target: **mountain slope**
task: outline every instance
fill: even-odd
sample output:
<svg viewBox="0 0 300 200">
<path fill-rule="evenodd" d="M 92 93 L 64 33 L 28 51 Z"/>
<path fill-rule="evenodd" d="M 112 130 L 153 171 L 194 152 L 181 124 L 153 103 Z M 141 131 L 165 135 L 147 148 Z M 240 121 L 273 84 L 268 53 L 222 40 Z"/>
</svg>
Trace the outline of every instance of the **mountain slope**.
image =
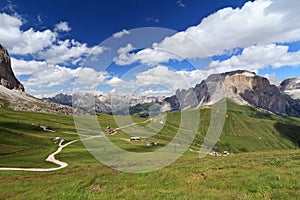
<svg viewBox="0 0 300 200">
<path fill-rule="evenodd" d="M 33 97 L 20 90 L 11 90 L 1 85 L 0 86 L 0 107 L 10 107 L 11 109 L 23 111 L 31 111 L 36 112 L 53 113 L 66 114 L 70 114 L 72 113 L 72 109 L 71 107 L 58 104 L 54 103 L 50 103 Z"/>
<path fill-rule="evenodd" d="M 294 99 L 300 99 L 300 78 L 291 78 L 283 81 L 280 85 L 280 90 L 288 95 Z"/>
<path fill-rule="evenodd" d="M 259 111 L 249 106 L 242 106 L 232 102 L 233 101 L 227 101 L 227 114 L 221 137 L 217 145 L 222 150 L 227 150 L 235 152 L 254 151 L 258 151 L 276 149 L 291 149 L 296 147 L 294 146 L 300 146 L 300 119 L 292 117 L 285 117 L 272 114 L 268 112 Z"/>
<path fill-rule="evenodd" d="M 239 105 L 229 100 L 227 102 L 227 108 L 225 121 L 220 138 L 215 146 L 217 147 L 216 151 L 220 152 L 224 151 L 237 152 L 247 152 L 271 150 L 289 149 L 293 149 L 297 146 L 300 146 L 300 118 L 281 116 L 258 110 L 250 106 Z M 161 132 L 154 137 L 162 144 L 167 144 L 175 135 L 181 121 L 181 112 L 176 111 L 168 113 L 165 125 Z M 197 135 L 192 144 L 191 148 L 197 151 L 200 149 L 207 132 L 211 119 L 211 106 L 206 106 L 199 109 L 200 113 L 200 120 Z M 155 126 L 153 128 L 155 131 Z"/>
<path fill-rule="evenodd" d="M 208 104 L 212 104 L 225 97 L 226 97 L 241 105 L 248 105 L 270 111 L 277 114 L 284 115 L 296 116 L 300 117 L 300 101 L 283 94 L 281 92 L 275 85 L 271 85 L 267 78 L 258 76 L 252 72 L 241 70 L 228 72 L 225 73 L 210 75 L 207 79 L 198 84 L 193 88 L 186 90 L 177 90 L 175 95 L 165 99 L 164 106 L 168 105 L 170 109 L 168 110 L 181 110 L 189 106 L 194 107 Z"/>
</svg>

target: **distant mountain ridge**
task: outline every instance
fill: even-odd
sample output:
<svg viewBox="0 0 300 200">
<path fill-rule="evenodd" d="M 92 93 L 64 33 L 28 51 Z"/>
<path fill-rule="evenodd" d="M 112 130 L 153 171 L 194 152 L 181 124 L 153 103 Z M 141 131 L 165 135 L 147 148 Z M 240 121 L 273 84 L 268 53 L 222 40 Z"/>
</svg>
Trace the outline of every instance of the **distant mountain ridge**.
<svg viewBox="0 0 300 200">
<path fill-rule="evenodd" d="M 244 70 L 238 70 L 219 74 L 212 74 L 205 80 L 195 86 L 188 89 L 178 89 L 174 95 L 166 98 L 160 97 L 141 97 L 121 95 L 112 95 L 106 94 L 95 96 L 95 105 L 94 110 L 97 112 L 120 114 L 126 115 L 129 114 L 137 114 L 141 116 L 150 116 L 146 112 L 147 109 L 154 106 L 157 111 L 157 106 L 160 106 L 161 112 L 178 111 L 190 107 L 197 107 L 205 105 L 211 105 L 223 98 L 227 98 L 240 105 L 246 105 L 272 112 L 279 115 L 300 117 L 300 99 L 290 91 L 299 91 L 299 79 L 296 78 L 284 80 L 279 87 L 271 84 L 267 78 L 256 75 L 255 73 Z M 71 106 L 72 104 L 72 95 L 59 94 L 51 98 L 47 98 L 48 101 Z M 84 101 L 80 103 L 84 106 Z"/>
<path fill-rule="evenodd" d="M 288 95 L 294 99 L 300 99 L 300 78 L 289 78 L 291 79 L 287 79 L 282 82 L 279 87 L 281 91 Z"/>
<path fill-rule="evenodd" d="M 175 95 L 166 98 L 163 104 L 171 111 L 181 110 L 187 107 L 193 107 L 212 104 L 223 98 L 228 98 L 240 105 L 249 105 L 258 108 L 273 112 L 273 113 L 281 115 L 286 115 L 300 117 L 300 99 L 293 99 L 289 96 L 281 92 L 277 86 L 270 84 L 269 80 L 265 77 L 257 76 L 254 72 L 250 72 L 245 70 L 238 70 L 219 74 L 213 74 L 194 87 L 187 89 L 177 90 Z"/>
<path fill-rule="evenodd" d="M 62 104 L 63 105 L 72 106 L 72 95 L 65 94 L 61 93 L 59 93 L 52 97 L 44 98 L 43 99 L 50 102 Z"/>
<path fill-rule="evenodd" d="M 119 114 L 125 115 L 130 114 L 134 114 L 141 113 L 140 115 L 146 116 L 146 118 L 148 113 L 144 114 L 149 106 L 153 106 L 155 103 L 159 104 L 163 101 L 165 97 L 139 97 L 132 95 L 117 95 L 103 94 L 99 95 L 85 94 L 82 96 L 86 95 L 91 99 L 95 98 L 95 108 L 94 106 L 95 111 L 100 113 Z M 73 95 L 64 94 L 60 93 L 52 97 L 44 98 L 44 100 L 54 103 L 57 103 L 69 106 L 72 106 L 73 100 Z M 80 98 L 77 93 L 74 99 L 80 100 Z M 83 101 L 80 103 L 84 105 Z"/>
</svg>

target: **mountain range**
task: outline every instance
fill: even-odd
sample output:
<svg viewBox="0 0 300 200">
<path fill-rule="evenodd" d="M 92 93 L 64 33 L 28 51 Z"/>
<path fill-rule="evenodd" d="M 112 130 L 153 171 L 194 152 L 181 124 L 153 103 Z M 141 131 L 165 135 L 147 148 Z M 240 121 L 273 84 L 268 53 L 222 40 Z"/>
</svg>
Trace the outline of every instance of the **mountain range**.
<svg viewBox="0 0 300 200">
<path fill-rule="evenodd" d="M 160 108 L 160 112 L 177 111 L 191 107 L 197 107 L 207 105 L 211 105 L 224 98 L 227 98 L 240 105 L 247 105 L 259 109 L 285 116 L 291 116 L 300 117 L 300 78 L 292 78 L 284 80 L 279 86 L 271 84 L 267 78 L 256 75 L 255 73 L 243 70 L 238 70 L 224 73 L 210 75 L 207 79 L 202 81 L 194 87 L 187 89 L 178 89 L 174 95 L 169 97 L 138 97 L 131 95 L 115 95 L 103 94 L 95 96 L 95 105 L 93 109 L 97 112 L 101 112 L 119 114 L 136 114 L 140 116 L 149 116 L 149 109 L 156 110 L 154 113 L 158 113 L 156 109 Z M 9 55 L 4 46 L 0 45 L 0 85 L 1 93 L 0 98 L 9 101 L 11 107 L 17 110 L 27 110 L 45 112 L 63 113 L 68 114 L 72 113 L 72 103 L 76 104 L 80 97 L 75 98 L 71 95 L 59 94 L 53 97 L 42 100 L 33 97 L 25 93 L 24 86 L 16 78 L 13 72 Z M 81 105 L 86 102 L 80 102 Z"/>
<path fill-rule="evenodd" d="M 299 94 L 299 79 L 295 78 L 286 80 L 281 83 L 279 87 L 271 84 L 267 78 L 258 76 L 253 72 L 242 70 L 210 75 L 206 80 L 187 90 L 184 89 L 176 91 L 176 94 L 165 99 L 164 106 L 169 108 L 172 111 L 181 110 L 187 107 L 194 107 L 204 105 L 210 105 L 224 98 L 228 98 L 240 105 L 246 105 L 272 112 L 276 114 L 300 117 L 300 101 L 297 97 Z"/>
<path fill-rule="evenodd" d="M 116 114 L 136 114 L 140 116 L 148 116 L 147 110 L 155 105 L 160 106 L 161 112 L 172 111 L 178 111 L 187 108 L 213 104 L 223 98 L 227 98 L 240 105 L 245 105 L 284 116 L 293 116 L 300 117 L 300 78 L 293 78 L 285 80 L 278 86 L 271 84 L 267 78 L 256 75 L 255 73 L 243 70 L 239 70 L 218 74 L 212 74 L 205 80 L 195 86 L 188 89 L 178 89 L 174 95 L 166 98 L 164 97 L 142 97 L 119 95 L 108 95 L 106 94 L 95 96 L 95 110 L 98 112 L 112 113 L 114 110 Z M 47 98 L 48 101 L 65 104 L 66 105 L 72 105 L 72 95 L 59 94 L 51 98 Z M 130 108 L 128 112 L 128 107 Z"/>
</svg>

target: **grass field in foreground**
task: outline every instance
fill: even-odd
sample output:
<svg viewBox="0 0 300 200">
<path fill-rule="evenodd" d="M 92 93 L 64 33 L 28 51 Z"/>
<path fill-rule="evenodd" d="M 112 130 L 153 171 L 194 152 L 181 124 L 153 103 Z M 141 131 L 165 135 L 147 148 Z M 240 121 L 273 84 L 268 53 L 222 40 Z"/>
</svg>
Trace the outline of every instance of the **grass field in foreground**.
<svg viewBox="0 0 300 200">
<path fill-rule="evenodd" d="M 120 172 L 105 166 L 90 155 L 80 142 L 73 143 L 56 156 L 59 160 L 69 163 L 69 167 L 53 172 L 34 172 L 0 171 L 0 199 L 296 199 L 300 197 L 300 150 L 292 150 L 299 141 L 299 118 L 283 117 L 266 113 L 260 112 L 250 107 L 241 106 L 228 102 L 228 107 L 225 125 L 221 136 L 217 144 L 218 151 L 227 150 L 235 153 L 225 157 L 215 157 L 209 156 L 203 159 L 197 158 L 197 152 L 206 132 L 210 119 L 210 108 L 201 109 L 201 118 L 197 135 L 191 147 L 195 152 L 188 151 L 178 160 L 162 170 L 147 173 L 135 174 Z M 0 108 L 0 167 L 54 167 L 55 165 L 44 161 L 47 155 L 57 149 L 57 145 L 50 138 L 58 136 L 68 141 L 80 138 L 76 135 L 72 117 L 59 115 L 13 111 L 6 108 Z M 162 145 L 154 148 L 160 148 L 172 138 L 180 122 L 180 112 L 168 113 L 166 124 L 160 133 L 147 141 L 159 141 Z M 146 146 L 144 141 L 131 143 L 120 139 L 130 137 L 126 133 L 119 131 L 118 135 L 108 136 L 115 144 L 125 149 L 136 152 L 156 150 Z M 99 118 L 100 124 L 104 129 L 107 125 L 117 129 L 112 115 L 101 114 Z M 33 130 L 37 124 L 52 126 L 57 128 L 55 133 Z M 140 122 L 146 120 L 133 117 L 133 121 Z M 150 123 L 145 123 L 141 126 L 146 126 Z"/>
<path fill-rule="evenodd" d="M 203 159 L 193 158 L 182 158 L 164 169 L 152 172 L 139 174 L 135 174 L 120 172 L 109 168 L 97 162 L 78 144 L 69 147 L 61 154 L 60 158 L 70 163 L 70 167 L 54 172 L 20 172 L 4 171 L 0 172 L 0 199 L 283 199 L 297 199 L 300 195 L 300 150 L 290 150 L 236 154 L 225 157 L 207 157 Z M 79 162 L 78 157 L 81 158 Z"/>
</svg>

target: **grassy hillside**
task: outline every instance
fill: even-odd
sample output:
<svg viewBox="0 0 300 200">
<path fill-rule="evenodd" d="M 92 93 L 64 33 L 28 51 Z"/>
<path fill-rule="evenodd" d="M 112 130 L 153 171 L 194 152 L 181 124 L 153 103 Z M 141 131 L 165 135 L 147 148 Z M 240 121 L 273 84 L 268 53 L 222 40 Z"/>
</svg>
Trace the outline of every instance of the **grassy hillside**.
<svg viewBox="0 0 300 200">
<path fill-rule="evenodd" d="M 192 151 L 188 151 L 177 161 L 164 169 L 148 173 L 134 174 L 119 172 L 103 165 L 89 154 L 81 142 L 76 142 L 65 148 L 61 153 L 56 156 L 59 160 L 69 163 L 68 167 L 58 171 L 50 172 L 34 172 L 0 171 L 0 199 L 143 199 L 262 199 L 297 199 L 300 195 L 299 167 L 300 161 L 300 149 L 294 150 L 295 144 L 299 144 L 300 124 L 300 118 L 284 117 L 258 111 L 250 107 L 241 106 L 228 102 L 228 107 L 225 125 L 221 136 L 217 144 L 217 151 L 227 150 L 235 153 L 225 157 L 215 157 L 209 156 L 199 160 L 197 151 L 205 136 L 210 119 L 210 108 L 206 107 L 196 112 L 201 112 L 201 118 L 197 135 L 191 147 Z M 75 133 L 72 116 L 12 111 L 3 106 L 0 110 L 0 167 L 52 167 L 56 165 L 44 161 L 49 154 L 57 149 L 57 145 L 51 138 L 58 136 L 68 141 L 79 138 Z M 140 141 L 125 141 L 131 136 L 120 130 L 117 135 L 108 136 L 114 143 L 122 148 L 135 152 L 152 151 L 161 148 L 171 140 L 177 131 L 180 120 L 180 112 L 174 112 L 168 114 L 164 128 L 156 135 L 151 138 Z M 98 117 L 100 125 L 104 130 L 108 125 L 113 129 L 118 127 L 112 115 L 100 114 Z M 159 128 L 152 122 L 148 121 L 142 124 L 146 119 L 132 117 L 133 121 L 139 123 L 150 131 Z M 34 130 L 38 124 L 56 128 L 54 133 Z M 161 142 L 159 146 L 149 147 L 145 144 L 156 141 Z M 132 131 L 132 127 L 128 127 L 125 131 Z"/>
<path fill-rule="evenodd" d="M 0 118 L 0 143 L 1 147 L 0 154 L 0 166 L 18 166 L 18 158 L 24 167 L 37 166 L 52 166 L 52 163 L 42 162 L 48 153 L 54 151 L 58 146 L 50 139 L 58 136 L 68 141 L 79 138 L 77 137 L 72 116 L 14 111 L 5 107 L 1 109 Z M 222 133 L 216 145 L 216 151 L 221 152 L 225 150 L 234 153 L 271 150 L 292 149 L 300 145 L 300 118 L 284 117 L 262 112 L 250 107 L 244 106 L 240 106 L 228 101 L 227 108 L 226 119 Z M 115 135 L 109 136 L 110 140 L 120 147 L 129 151 L 140 152 L 153 151 L 166 145 L 174 137 L 178 130 L 181 115 L 180 112 L 172 112 L 165 116 L 166 122 L 164 125 L 159 125 L 158 122 L 163 117 L 157 117 L 156 123 L 150 122 L 141 123 L 148 119 L 132 116 L 131 120 L 146 128 L 150 133 L 158 131 L 159 126 L 163 127 L 159 133 L 150 138 L 131 142 L 125 140 L 131 138 L 127 133 L 132 134 L 132 127 L 124 128 Z M 207 131 L 210 121 L 210 108 L 207 107 L 200 110 L 200 121 L 198 131 L 190 149 L 196 152 L 199 150 Z M 113 129 L 118 128 L 113 115 L 101 114 L 98 117 L 100 125 L 104 131 L 108 125 Z M 55 128 L 55 133 L 34 130 L 38 124 Z M 159 146 L 149 148 L 146 144 L 150 142 L 160 142 Z M 118 119 L 127 118 L 118 115 Z M 33 156 L 37 158 L 31 162 Z M 138 132 L 134 135 L 138 136 Z"/>
<path fill-rule="evenodd" d="M 260 151 L 274 149 L 290 149 L 300 145 L 300 118 L 284 117 L 260 111 L 248 106 L 242 106 L 235 104 L 230 101 L 227 101 L 227 114 L 225 123 L 222 134 L 217 144 L 217 146 L 219 151 L 226 150 L 233 152 L 241 152 Z M 201 116 L 204 116 L 201 122 L 205 125 L 200 127 L 200 133 L 204 133 L 209 122 L 208 118 L 210 111 L 209 109 L 204 109 Z"/>
</svg>

